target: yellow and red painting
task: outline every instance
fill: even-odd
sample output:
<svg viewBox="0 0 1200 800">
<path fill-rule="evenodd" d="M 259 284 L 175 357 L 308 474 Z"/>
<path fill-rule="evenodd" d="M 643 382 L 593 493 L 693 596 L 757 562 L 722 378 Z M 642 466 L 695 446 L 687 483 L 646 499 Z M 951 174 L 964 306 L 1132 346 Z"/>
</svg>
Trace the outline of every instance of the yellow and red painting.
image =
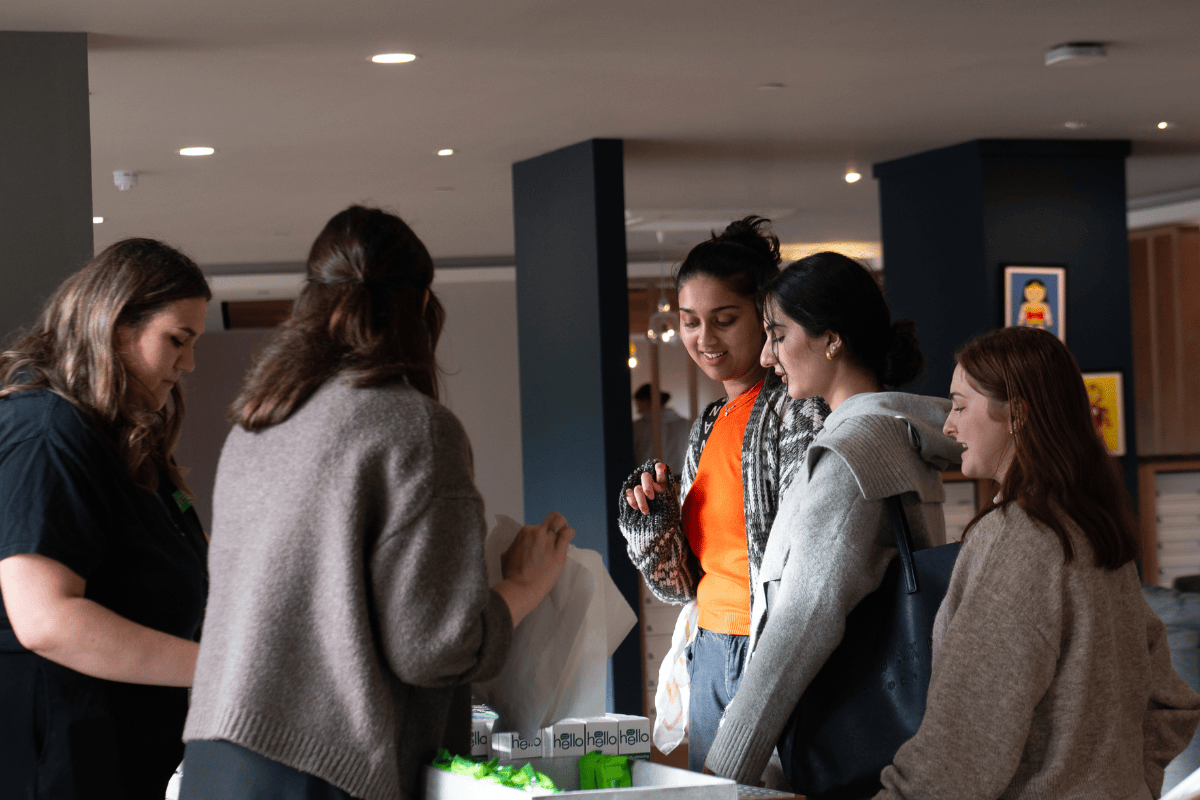
<svg viewBox="0 0 1200 800">
<path fill-rule="evenodd" d="M 1084 373 L 1083 378 L 1088 395 L 1093 420 L 1099 433 L 1112 455 L 1125 455 L 1126 450 L 1122 378 L 1120 371 L 1106 373 Z"/>
</svg>

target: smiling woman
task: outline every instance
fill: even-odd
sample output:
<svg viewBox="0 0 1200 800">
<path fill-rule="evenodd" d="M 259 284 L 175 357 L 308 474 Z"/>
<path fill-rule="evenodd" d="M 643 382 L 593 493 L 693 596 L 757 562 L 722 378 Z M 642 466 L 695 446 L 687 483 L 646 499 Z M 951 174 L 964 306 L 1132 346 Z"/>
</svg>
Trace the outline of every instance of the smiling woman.
<svg viewBox="0 0 1200 800">
<path fill-rule="evenodd" d="M 180 252 L 153 240 L 131 238 L 108 247 L 57 289 L 33 327 L 0 357 L 0 697 L 0 782 L 7 796 L 46 798 L 119 797 L 131 800 L 159 800 L 182 753 L 180 738 L 198 649 L 195 641 L 207 594 L 206 542 L 181 473 L 171 457 L 184 414 L 179 374 L 192 368 L 194 340 L 203 332 L 208 286 L 198 267 Z"/>
</svg>

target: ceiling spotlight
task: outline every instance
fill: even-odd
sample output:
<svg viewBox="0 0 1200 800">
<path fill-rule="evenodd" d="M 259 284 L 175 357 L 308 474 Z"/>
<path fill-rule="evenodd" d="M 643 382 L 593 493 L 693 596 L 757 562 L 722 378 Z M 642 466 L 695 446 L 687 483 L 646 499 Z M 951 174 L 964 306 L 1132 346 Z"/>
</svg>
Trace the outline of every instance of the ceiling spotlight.
<svg viewBox="0 0 1200 800">
<path fill-rule="evenodd" d="M 1087 127 L 1089 123 L 1086 121 L 1067 121 L 1063 123 L 1064 127 L 1071 130 L 1079 130 Z"/>
<path fill-rule="evenodd" d="M 849 169 L 845 175 L 845 181 L 848 183 L 854 183 L 860 180 L 862 176 L 860 173 L 853 169 Z"/>
<path fill-rule="evenodd" d="M 375 63 L 387 64 L 404 63 L 409 63 L 417 59 L 416 54 L 406 53 L 383 53 L 372 56 L 371 60 Z"/>
<path fill-rule="evenodd" d="M 179 150 L 179 154 L 185 156 L 190 156 L 194 157 L 199 156 L 206 156 L 211 155 L 216 151 L 211 147 L 200 146 L 196 147 L 186 147 Z"/>
<path fill-rule="evenodd" d="M 1157 125 L 1157 129 L 1164 130 L 1173 127 L 1171 123 L 1166 121 L 1160 121 Z"/>
<path fill-rule="evenodd" d="M 450 156 L 454 154 L 454 150 L 449 148 L 444 148 L 446 149 L 441 149 L 437 151 L 437 156 Z"/>
<path fill-rule="evenodd" d="M 93 224 L 101 224 L 105 221 L 103 216 L 94 216 L 92 219 Z"/>
<path fill-rule="evenodd" d="M 1067 42 L 1053 47 L 1045 53 L 1045 66 L 1088 66 L 1101 62 L 1106 56 L 1106 45 L 1101 42 Z"/>
</svg>

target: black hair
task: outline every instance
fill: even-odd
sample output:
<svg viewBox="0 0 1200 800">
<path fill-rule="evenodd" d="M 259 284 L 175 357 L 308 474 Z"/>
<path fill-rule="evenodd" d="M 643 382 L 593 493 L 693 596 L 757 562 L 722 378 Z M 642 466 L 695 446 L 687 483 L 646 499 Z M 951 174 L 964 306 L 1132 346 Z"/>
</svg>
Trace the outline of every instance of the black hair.
<svg viewBox="0 0 1200 800">
<path fill-rule="evenodd" d="M 650 402 L 651 398 L 651 387 L 649 383 L 643 383 L 636 391 L 633 396 L 635 400 L 646 402 Z M 671 396 L 670 393 L 660 390 L 660 403 L 664 406 L 668 403 Z"/>
<path fill-rule="evenodd" d="M 771 220 L 752 215 L 731 223 L 720 233 L 713 231 L 709 239 L 693 247 L 675 273 L 675 287 L 677 292 L 688 280 L 699 275 L 707 275 L 721 280 L 740 296 L 757 300 L 761 291 L 778 273 L 781 258 L 778 238 L 766 230 Z"/>
<path fill-rule="evenodd" d="M 832 331 L 839 335 L 849 356 L 864 368 L 872 372 L 883 386 L 898 387 L 913 382 L 921 373 L 925 363 L 915 336 L 915 327 L 911 320 L 893 321 L 881 288 L 869 270 L 857 261 L 838 253 L 826 251 L 814 254 L 789 265 L 764 289 L 763 298 L 803 327 L 809 336 L 816 337 Z"/>
</svg>

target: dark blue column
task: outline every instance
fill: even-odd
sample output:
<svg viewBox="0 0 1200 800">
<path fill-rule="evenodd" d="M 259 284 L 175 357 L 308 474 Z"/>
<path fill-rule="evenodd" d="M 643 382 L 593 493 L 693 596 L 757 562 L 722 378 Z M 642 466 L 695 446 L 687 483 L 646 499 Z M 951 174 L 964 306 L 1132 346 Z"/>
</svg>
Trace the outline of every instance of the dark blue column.
<svg viewBox="0 0 1200 800">
<path fill-rule="evenodd" d="M 33 321 L 45 298 L 68 275 L 80 267 L 92 256 L 93 248 L 87 46 L 85 33 L 46 33 L 0 32 L 0 223 L 0 340 Z"/>
<path fill-rule="evenodd" d="M 617 496 L 633 458 L 628 359 L 628 297 L 625 248 L 622 141 L 596 138 L 513 165 L 516 270 L 525 508 L 526 521 L 536 522 L 553 510 L 561 511 L 577 530 L 575 545 L 599 551 L 619 588 L 635 611 L 639 608 L 637 572 L 629 560 L 617 523 Z M 616 712 L 642 713 L 641 652 L 635 629 L 612 657 L 610 697 Z"/>
<path fill-rule="evenodd" d="M 1003 265 L 1010 264 L 1066 266 L 1066 341 L 1084 372 L 1121 371 L 1124 376 L 1127 454 L 1122 463 L 1131 498 L 1137 496 L 1129 266 L 1126 223 L 1125 160 L 1130 151 L 1129 141 L 978 140 L 875 165 L 874 174 L 879 181 L 886 294 L 895 315 L 914 319 L 928 366 L 927 376 L 913 391 L 942 396 L 948 393 L 955 349 L 970 337 L 1003 324 Z"/>
</svg>

